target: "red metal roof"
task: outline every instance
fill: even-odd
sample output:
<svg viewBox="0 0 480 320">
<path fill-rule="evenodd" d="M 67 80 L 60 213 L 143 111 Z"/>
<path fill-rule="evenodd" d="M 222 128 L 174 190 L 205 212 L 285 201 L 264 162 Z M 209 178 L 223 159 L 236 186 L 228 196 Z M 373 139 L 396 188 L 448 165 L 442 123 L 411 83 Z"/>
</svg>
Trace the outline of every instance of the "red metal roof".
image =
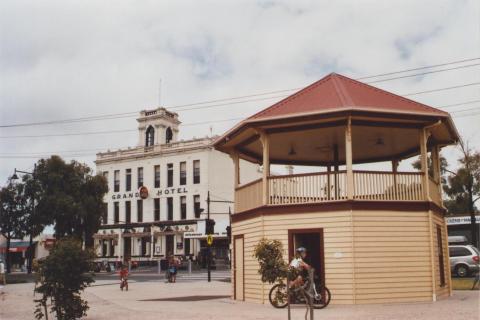
<svg viewBox="0 0 480 320">
<path fill-rule="evenodd" d="M 410 113 L 446 117 L 448 113 L 389 92 L 335 73 L 331 73 L 325 77 L 277 103 L 252 116 L 248 120 L 257 120 L 305 114 L 323 113 L 345 109 L 378 111 L 381 112 Z"/>
</svg>

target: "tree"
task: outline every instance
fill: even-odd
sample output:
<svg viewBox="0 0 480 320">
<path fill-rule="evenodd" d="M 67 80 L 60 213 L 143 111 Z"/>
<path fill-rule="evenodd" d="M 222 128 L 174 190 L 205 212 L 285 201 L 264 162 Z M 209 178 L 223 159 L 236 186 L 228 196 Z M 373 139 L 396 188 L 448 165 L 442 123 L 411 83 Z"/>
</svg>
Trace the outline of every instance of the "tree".
<svg viewBox="0 0 480 320">
<path fill-rule="evenodd" d="M 288 266 L 283 257 L 283 247 L 281 242 L 277 240 L 269 240 L 264 238 L 255 246 L 254 251 L 254 256 L 259 262 L 260 268 L 258 272 L 261 276 L 262 282 L 275 283 L 273 282 L 279 281 L 287 276 L 288 272 Z"/>
<path fill-rule="evenodd" d="M 79 239 L 84 239 L 86 247 L 93 247 L 93 235 L 100 228 L 103 209 L 103 200 L 104 196 L 108 190 L 108 186 L 104 177 L 99 175 L 93 176 L 90 169 L 87 165 L 72 161 L 68 163 L 58 156 L 53 156 L 48 159 L 43 159 L 38 162 L 35 172 L 35 177 L 41 187 L 38 196 L 37 210 L 42 218 L 54 225 L 56 239 L 68 236 L 73 236 Z"/>
<path fill-rule="evenodd" d="M 7 239 L 6 252 L 6 272 L 10 273 L 11 269 L 10 252 L 11 239 L 24 237 L 24 222 L 21 209 L 19 205 L 20 200 L 18 194 L 17 186 L 10 181 L 7 186 L 2 188 L 0 191 L 0 232 Z"/>
<path fill-rule="evenodd" d="M 441 182 L 443 186 L 446 182 L 445 175 L 448 171 L 449 173 L 448 167 L 448 163 L 446 159 L 442 156 L 439 157 L 440 167 Z M 433 178 L 433 168 L 432 159 L 429 155 L 427 159 L 427 160 L 429 176 Z M 418 159 L 413 162 L 412 165 L 414 169 L 421 170 L 421 161 L 419 157 Z"/>
<path fill-rule="evenodd" d="M 27 254 L 28 263 L 27 265 L 28 273 L 31 273 L 33 253 L 33 238 L 39 235 L 49 223 L 48 219 L 40 214 L 36 209 L 36 203 L 35 199 L 38 199 L 40 188 L 39 182 L 30 175 L 24 175 L 22 183 L 18 184 L 18 192 L 19 204 L 21 207 L 25 230 L 25 234 L 29 235 L 29 246 Z"/>
<path fill-rule="evenodd" d="M 448 183 L 443 188 L 449 199 L 445 201 L 445 205 L 450 213 L 458 213 L 469 214 L 471 217 L 471 238 L 473 245 L 479 246 L 475 214 L 478 210 L 475 204 L 480 198 L 480 152 L 475 151 L 468 146 L 468 143 L 460 142 L 460 149 L 462 153 L 462 157 L 458 161 L 460 165 L 455 172 L 451 172 L 451 174 L 448 178 Z"/>
<path fill-rule="evenodd" d="M 79 319 L 85 316 L 88 309 L 89 308 L 87 302 L 81 299 L 81 292 L 93 282 L 92 274 L 88 273 L 93 262 L 94 254 L 91 250 L 83 250 L 81 242 L 73 238 L 65 238 L 58 241 L 45 259 L 39 264 L 39 276 L 42 280 L 41 285 L 34 290 L 43 296 L 39 299 L 34 301 L 37 302 L 35 315 L 38 320 L 48 316 L 46 305 L 48 299 L 50 298 L 52 302 L 51 311 L 55 313 L 56 319 L 63 320 L 70 320 Z"/>
</svg>

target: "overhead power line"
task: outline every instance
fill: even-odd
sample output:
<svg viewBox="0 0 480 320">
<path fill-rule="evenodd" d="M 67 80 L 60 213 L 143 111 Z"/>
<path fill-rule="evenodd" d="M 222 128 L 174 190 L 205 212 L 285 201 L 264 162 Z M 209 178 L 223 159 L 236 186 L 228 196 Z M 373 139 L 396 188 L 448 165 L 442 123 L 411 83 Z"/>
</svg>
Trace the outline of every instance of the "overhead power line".
<svg viewBox="0 0 480 320">
<path fill-rule="evenodd" d="M 421 70 L 428 69 L 436 67 L 445 66 L 449 65 L 478 60 L 480 60 L 480 57 L 475 57 L 477 58 L 466 59 L 449 62 L 421 67 L 414 68 L 410 69 L 406 69 L 398 71 L 385 73 L 381 74 L 357 78 L 356 80 L 364 80 L 366 79 L 378 77 L 385 76 L 402 73 Z"/>
<path fill-rule="evenodd" d="M 420 73 L 391 78 L 383 79 L 367 82 L 369 84 L 377 83 L 382 82 L 399 79 L 414 77 L 430 74 L 454 70 L 462 69 L 475 66 L 479 66 L 480 64 L 480 63 L 475 63 L 477 64 L 472 64 L 468 65 L 455 67 L 444 69 L 431 71 Z"/>
<path fill-rule="evenodd" d="M 77 118 L 36 122 L 4 125 L 0 125 L 0 128 L 7 128 L 29 126 L 46 125 L 55 124 L 104 120 L 119 119 L 117 118 L 129 117 L 137 114 L 137 112 L 126 112 L 124 113 L 119 113 Z M 292 91 L 302 89 L 300 88 L 294 88 L 288 89 L 252 94 L 241 96 L 219 99 L 180 105 L 175 105 L 168 108 L 173 110 L 180 109 L 185 107 L 194 106 L 241 99 Z M 449 65 L 476 60 L 480 60 L 480 57 L 454 61 L 445 63 L 398 71 L 369 76 L 356 79 L 358 80 L 408 72 Z M 463 66 L 415 74 L 374 81 L 369 83 L 381 82 L 423 75 L 431 73 L 441 72 L 476 66 L 480 65 L 480 64 L 473 64 Z M 462 86 L 458 86 L 440 89 L 441 90 L 432 90 L 408 94 L 406 95 L 414 95 L 450 89 L 468 86 L 467 84 Z M 238 101 L 230 103 L 231 104 L 250 102 L 256 100 L 250 100 L 246 101 Z M 204 108 L 208 108 L 226 105 L 230 104 L 219 104 L 212 106 L 204 106 Z M 265 97 L 263 100 L 277 98 L 275 97 Z M 179 111 L 194 110 L 193 108 L 189 109 L 177 110 Z M 201 106 L 195 109 L 202 109 Z"/>
<path fill-rule="evenodd" d="M 58 151 L 46 151 L 34 153 L 35 152 L 25 153 L 0 153 L 0 158 L 31 158 L 48 157 L 54 154 L 61 154 L 69 157 L 92 156 L 92 152 L 105 150 L 109 148 L 95 148 L 91 149 L 68 150 Z M 468 116 L 473 116 L 480 115 L 480 108 L 469 108 L 471 109 L 460 110 L 456 112 L 464 112 L 471 111 L 467 114 L 453 115 L 454 118 L 460 118 Z M 474 110 L 479 110 L 476 112 L 470 112 Z M 228 120 L 235 120 L 233 119 L 225 119 Z"/>
<path fill-rule="evenodd" d="M 435 92 L 448 90 L 465 87 L 471 86 L 480 85 L 480 82 L 474 82 L 476 83 L 472 83 L 454 86 L 447 87 L 436 89 L 424 91 L 417 92 L 413 93 L 403 94 L 403 96 L 410 96 L 422 94 Z"/>
<path fill-rule="evenodd" d="M 20 135 L 4 136 L 0 136 L 0 139 L 30 138 L 58 137 L 82 136 L 85 135 L 95 135 L 110 134 L 130 132 L 135 132 L 139 130 L 135 129 L 126 129 L 124 130 L 119 130 L 97 131 L 84 132 L 72 133 L 54 134 L 36 135 Z M 234 118 L 222 119 L 205 121 L 186 123 L 182 123 L 181 126 L 192 126 L 208 124 L 224 122 L 233 121 L 239 121 L 245 119 L 245 117 L 238 117 Z M 453 107 L 466 105 L 480 102 L 480 100 L 471 100 L 452 104 L 450 104 L 437 107 L 439 109 L 445 109 Z M 472 109 L 468 109 L 464 110 L 459 110 L 451 111 L 450 113 L 462 112 Z"/>
</svg>

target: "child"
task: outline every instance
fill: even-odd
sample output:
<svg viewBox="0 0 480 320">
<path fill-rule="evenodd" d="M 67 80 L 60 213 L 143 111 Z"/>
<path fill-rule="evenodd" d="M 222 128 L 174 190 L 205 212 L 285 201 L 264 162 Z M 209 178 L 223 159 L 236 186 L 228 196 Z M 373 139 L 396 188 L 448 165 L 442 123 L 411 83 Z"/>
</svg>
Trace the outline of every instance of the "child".
<svg viewBox="0 0 480 320">
<path fill-rule="evenodd" d="M 124 286 L 127 292 L 128 290 L 128 275 L 129 275 L 127 266 L 126 265 L 122 265 L 121 267 L 120 274 L 119 272 L 121 282 L 120 285 L 120 289 L 123 291 Z"/>
</svg>

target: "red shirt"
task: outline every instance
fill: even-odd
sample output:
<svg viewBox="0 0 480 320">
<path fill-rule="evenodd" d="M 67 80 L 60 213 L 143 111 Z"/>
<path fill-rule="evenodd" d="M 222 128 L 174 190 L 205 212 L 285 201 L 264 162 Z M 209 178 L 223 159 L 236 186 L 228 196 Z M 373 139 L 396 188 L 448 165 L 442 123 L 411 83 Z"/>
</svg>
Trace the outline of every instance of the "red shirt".
<svg viewBox="0 0 480 320">
<path fill-rule="evenodd" d="M 119 274 L 120 276 L 120 278 L 126 278 L 128 275 L 128 269 L 122 269 Z"/>
</svg>

